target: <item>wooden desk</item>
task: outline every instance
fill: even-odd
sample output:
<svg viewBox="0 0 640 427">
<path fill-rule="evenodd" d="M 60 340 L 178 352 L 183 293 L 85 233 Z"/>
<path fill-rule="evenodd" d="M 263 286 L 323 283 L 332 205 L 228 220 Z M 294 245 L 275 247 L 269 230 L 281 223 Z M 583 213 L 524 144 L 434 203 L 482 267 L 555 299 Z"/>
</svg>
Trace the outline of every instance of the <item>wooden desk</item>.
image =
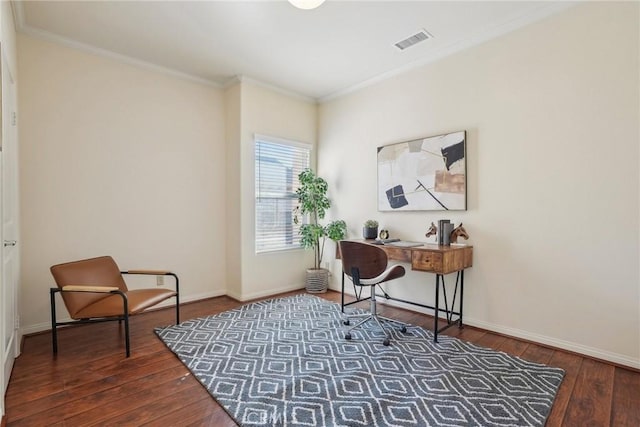
<svg viewBox="0 0 640 427">
<path fill-rule="evenodd" d="M 384 298 L 434 310 L 434 342 L 437 342 L 438 334 L 457 323 L 459 327 L 463 328 L 463 309 L 464 269 L 472 267 L 473 255 L 473 246 L 463 245 L 441 246 L 434 244 L 427 244 L 415 247 L 400 247 L 389 244 L 387 245 L 376 245 L 385 251 L 389 259 L 404 262 L 410 263 L 412 270 L 434 273 L 436 278 L 435 295 L 435 307 L 392 297 L 383 290 L 384 294 L 379 296 Z M 444 275 L 457 272 L 453 297 L 450 306 L 447 296 Z M 358 299 L 350 303 L 344 304 L 344 290 L 345 276 L 343 271 L 342 276 L 342 311 L 344 307 L 370 298 Z M 439 316 L 440 312 L 445 312 L 447 325 L 439 329 Z M 444 299 L 444 308 L 440 308 L 440 283 L 442 283 L 442 291 Z M 459 308 L 457 312 L 453 310 L 459 288 Z M 456 320 L 452 316 L 457 316 Z"/>
</svg>

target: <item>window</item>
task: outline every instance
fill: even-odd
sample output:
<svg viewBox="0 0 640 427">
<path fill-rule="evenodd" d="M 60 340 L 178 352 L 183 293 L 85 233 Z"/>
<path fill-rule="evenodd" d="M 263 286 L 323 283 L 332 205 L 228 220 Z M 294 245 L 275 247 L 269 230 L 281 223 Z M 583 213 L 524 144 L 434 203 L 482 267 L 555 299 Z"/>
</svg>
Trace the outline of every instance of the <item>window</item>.
<svg viewBox="0 0 640 427">
<path fill-rule="evenodd" d="M 299 225 L 294 224 L 293 217 L 293 210 L 297 205 L 296 191 L 299 186 L 298 174 L 309 167 L 311 145 L 256 135 L 255 140 L 255 195 L 256 199 L 255 208 L 256 220 L 255 224 L 256 246 L 256 253 L 296 248 L 300 247 Z"/>
</svg>

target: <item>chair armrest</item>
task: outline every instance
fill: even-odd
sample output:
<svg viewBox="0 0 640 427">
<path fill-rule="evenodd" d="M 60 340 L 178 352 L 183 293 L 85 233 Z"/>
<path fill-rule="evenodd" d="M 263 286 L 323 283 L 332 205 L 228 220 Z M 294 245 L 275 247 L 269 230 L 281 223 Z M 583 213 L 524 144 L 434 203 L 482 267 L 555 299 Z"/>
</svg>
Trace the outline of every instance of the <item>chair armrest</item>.
<svg viewBox="0 0 640 427">
<path fill-rule="evenodd" d="M 125 271 L 121 271 L 120 273 L 125 274 L 149 274 L 155 276 L 166 276 L 172 274 L 174 274 L 167 270 L 129 270 Z"/>
<path fill-rule="evenodd" d="M 119 272 L 124 275 L 125 274 L 136 274 L 145 275 L 166 276 L 172 276 L 175 280 L 175 284 L 176 292 L 180 293 L 179 292 L 179 279 L 176 273 L 166 270 L 127 270 Z"/>
<path fill-rule="evenodd" d="M 69 285 L 62 287 L 62 291 L 77 292 L 83 292 L 104 293 L 109 293 L 120 290 L 118 287 L 106 286 L 101 286 L 79 285 Z"/>
<path fill-rule="evenodd" d="M 128 270 L 126 271 L 121 271 L 121 274 L 134 274 L 153 275 L 172 275 L 173 273 L 169 271 L 163 270 Z"/>
<path fill-rule="evenodd" d="M 136 274 L 145 275 L 166 276 L 172 276 L 175 280 L 175 284 L 176 292 L 179 293 L 179 279 L 176 273 L 166 270 L 127 270 L 119 272 L 124 275 L 125 274 Z"/>
</svg>

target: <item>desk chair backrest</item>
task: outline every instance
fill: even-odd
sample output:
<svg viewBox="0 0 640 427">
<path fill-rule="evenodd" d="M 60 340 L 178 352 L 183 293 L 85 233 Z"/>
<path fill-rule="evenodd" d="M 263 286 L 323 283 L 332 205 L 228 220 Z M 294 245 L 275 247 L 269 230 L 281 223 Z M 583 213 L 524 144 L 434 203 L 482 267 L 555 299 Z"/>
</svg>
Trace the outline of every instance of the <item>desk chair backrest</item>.
<svg viewBox="0 0 640 427">
<path fill-rule="evenodd" d="M 128 290 L 119 268 L 111 256 L 107 256 L 65 263 L 52 266 L 50 270 L 59 288 L 69 285 L 81 285 L 96 286 L 117 287 L 124 292 Z M 71 318 L 76 318 L 76 313 L 91 304 L 111 295 L 105 294 L 85 292 L 62 292 L 63 300 Z"/>
<path fill-rule="evenodd" d="M 343 269 L 344 273 L 351 277 L 353 267 L 357 268 L 361 279 L 368 279 L 376 277 L 383 273 L 387 267 L 388 263 L 388 258 L 384 250 L 376 246 L 366 243 L 343 240 L 339 242 L 340 254 L 342 261 Z"/>
</svg>

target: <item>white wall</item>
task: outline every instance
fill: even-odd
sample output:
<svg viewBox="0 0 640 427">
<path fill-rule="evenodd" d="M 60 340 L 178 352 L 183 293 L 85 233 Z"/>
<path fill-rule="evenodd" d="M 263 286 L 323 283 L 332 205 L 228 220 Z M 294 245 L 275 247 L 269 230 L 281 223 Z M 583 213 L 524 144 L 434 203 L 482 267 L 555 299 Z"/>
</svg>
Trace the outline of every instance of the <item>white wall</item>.
<svg viewBox="0 0 640 427">
<path fill-rule="evenodd" d="M 429 224 L 443 218 L 464 223 L 474 246 L 474 265 L 465 276 L 465 309 L 467 323 L 581 352 L 640 368 L 639 223 L 639 175 L 640 115 L 638 3 L 591 3 L 580 5 L 535 24 L 456 55 L 321 105 L 319 133 L 319 173 L 327 178 L 334 195 L 332 217 L 346 219 L 352 237 L 360 237 L 363 220 L 375 218 L 396 237 L 421 241 Z M 467 130 L 468 211 L 464 212 L 376 212 L 376 146 L 459 130 Z M 413 272 L 392 287 L 395 296 L 433 303 L 433 276 Z"/>
<path fill-rule="evenodd" d="M 0 263 L 0 293 L 3 299 L 0 303 L 0 339 L 2 352 L 0 358 L 0 416 L 4 422 L 5 408 L 5 384 L 8 380 L 5 369 L 8 362 L 13 363 L 14 355 L 19 353 L 19 349 L 21 336 L 19 332 L 15 335 L 11 345 L 16 349 L 16 353 L 5 347 L 10 344 L 9 340 L 14 325 L 13 321 L 5 322 L 6 318 L 12 318 L 18 311 L 15 305 L 15 296 L 19 289 L 14 289 L 14 283 L 4 283 L 4 278 L 10 276 L 3 272 L 4 265 Z M 15 82 L 17 78 L 16 36 L 11 3 L 5 1 L 0 4 L 0 44 L 2 48 L 2 78 L 5 82 L 5 88 L 10 75 Z M 17 167 L 14 163 L 18 156 L 7 157 L 7 140 L 3 139 L 4 152 L 0 154 L 2 165 L 1 169 L 6 173 L 7 169 L 13 170 Z M 16 110 L 16 99 L 5 92 L 1 97 L 3 114 Z M 1 193 L 11 188 L 4 185 L 0 194 L 0 211 L 6 211 L 9 207 L 14 213 L 18 211 L 17 206 L 7 206 L 2 204 L 11 198 L 2 197 Z M 18 234 L 6 235 L 4 229 L 0 226 L 0 240 L 16 239 L 20 244 L 21 238 Z M 3 122 L 8 122 L 6 115 Z M 13 259 L 19 259 L 12 255 Z M 12 140 L 14 144 L 18 141 Z M 4 217 L 0 213 L 0 218 Z"/>
<path fill-rule="evenodd" d="M 6 54 L 6 59 L 13 75 L 17 81 L 17 71 L 16 37 L 15 26 L 13 20 L 13 13 L 11 3 L 6 1 L 2 2 L 0 14 L 2 14 L 1 25 L 1 37 L 2 47 Z"/>
<path fill-rule="evenodd" d="M 303 288 L 306 269 L 313 266 L 312 253 L 303 249 L 255 254 L 255 201 L 254 134 L 260 134 L 316 145 L 317 109 L 315 102 L 276 91 L 243 78 L 241 85 L 241 106 L 240 161 L 239 165 L 240 175 L 241 233 L 240 231 L 242 264 L 241 268 L 242 284 L 239 295 L 230 293 L 235 299 L 246 300 L 291 290 Z M 231 240 L 237 236 L 230 236 Z"/>
<path fill-rule="evenodd" d="M 242 295 L 242 241 L 241 212 L 242 208 L 240 195 L 241 191 L 241 177 L 242 165 L 240 161 L 241 143 L 241 125 L 242 121 L 241 102 L 242 85 L 238 82 L 225 90 L 225 108 L 226 160 L 227 167 L 226 174 L 226 210 L 227 214 L 225 243 L 226 247 L 227 270 L 226 285 L 227 293 L 237 298 Z"/>
<path fill-rule="evenodd" d="M 21 147 L 20 178 L 22 240 L 21 244 L 22 272 L 21 296 L 23 330 L 28 332 L 49 327 L 48 289 L 53 283 L 48 267 L 57 263 L 107 254 L 112 255 L 121 268 L 171 269 L 180 276 L 183 301 L 225 293 L 226 271 L 225 228 L 226 167 L 225 163 L 224 100 L 222 90 L 153 72 L 21 35 L 18 39 L 19 94 Z"/>
<path fill-rule="evenodd" d="M 441 218 L 464 222 L 475 248 L 475 266 L 466 273 L 466 310 L 468 323 L 640 367 L 639 226 L 639 162 L 638 3 L 583 5 L 493 41 L 322 105 L 319 109 L 312 101 L 289 96 L 246 79 L 225 91 L 177 79 L 23 36 L 19 40 L 22 243 L 22 322 L 26 332 L 48 328 L 49 266 L 57 262 L 109 253 L 125 268 L 170 268 L 182 275 L 184 299 L 227 293 L 241 301 L 303 286 L 305 268 L 312 264 L 310 251 L 254 254 L 253 134 L 257 133 L 319 144 L 318 172 L 329 181 L 333 206 L 330 217 L 346 219 L 352 236 L 359 237 L 363 220 L 376 217 L 394 236 L 421 241 L 429 223 Z M 376 146 L 462 129 L 468 130 L 468 212 L 376 212 Z M 398 296 L 432 303 L 433 277 L 413 272 L 393 286 Z"/>
</svg>

